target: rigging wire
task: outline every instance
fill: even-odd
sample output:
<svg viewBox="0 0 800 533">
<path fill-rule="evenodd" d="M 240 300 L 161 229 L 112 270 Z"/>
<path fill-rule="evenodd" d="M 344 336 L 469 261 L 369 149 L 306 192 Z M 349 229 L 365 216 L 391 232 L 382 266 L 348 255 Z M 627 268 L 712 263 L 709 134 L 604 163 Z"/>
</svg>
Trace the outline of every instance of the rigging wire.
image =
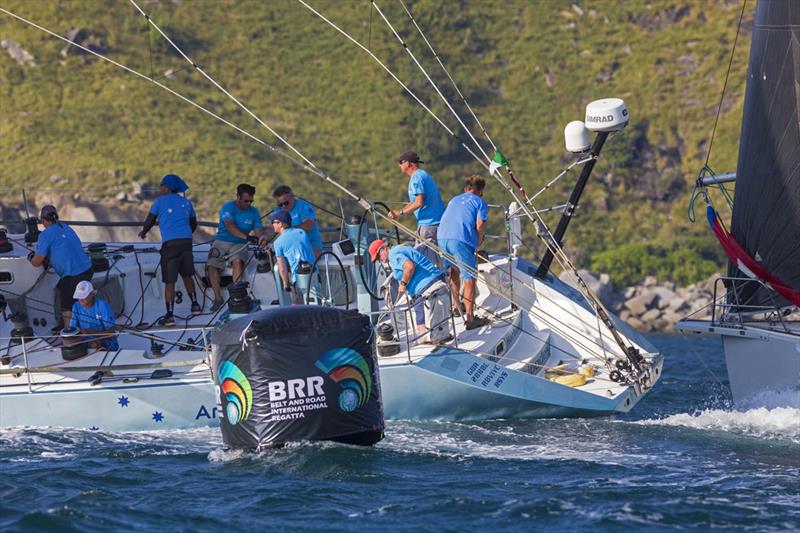
<svg viewBox="0 0 800 533">
<path fill-rule="evenodd" d="M 744 0 L 738 23 L 734 42 L 732 48 L 724 83 L 714 123 L 704 166 L 708 166 L 716 130 L 721 113 L 721 110 L 732 65 L 744 14 L 747 3 L 747 0 Z"/>
<path fill-rule="evenodd" d="M 410 10 L 402 0 L 397 0 L 408 15 L 413 24 L 444 72 L 452 83 L 453 87 L 472 116 L 478 126 L 494 150 L 498 149 L 490 137 L 487 131 L 469 104 L 457 85 L 455 80 L 443 63 L 428 39 L 425 35 L 413 16 Z"/>
<path fill-rule="evenodd" d="M 375 61 L 422 107 L 453 137 L 458 141 L 465 150 L 481 165 L 488 170 L 489 165 L 485 162 L 461 139 L 456 134 L 452 129 L 448 126 L 392 71 L 370 50 L 353 37 L 305 2 L 304 0 L 296 0 L 301 4 L 369 55 Z"/>
<path fill-rule="evenodd" d="M 425 69 L 421 64 L 403 39 L 379 7 L 375 0 L 371 0 L 371 4 L 375 9 L 401 44 L 405 50 L 447 107 L 487 161 L 491 161 L 491 157 L 486 152 L 466 125 Z"/>
</svg>

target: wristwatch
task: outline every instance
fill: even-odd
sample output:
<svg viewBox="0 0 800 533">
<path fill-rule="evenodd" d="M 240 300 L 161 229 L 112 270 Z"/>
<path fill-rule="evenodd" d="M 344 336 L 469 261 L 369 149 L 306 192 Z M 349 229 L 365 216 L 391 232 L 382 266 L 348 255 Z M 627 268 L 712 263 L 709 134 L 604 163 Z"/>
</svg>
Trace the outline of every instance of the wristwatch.
<svg viewBox="0 0 800 533">
<path fill-rule="evenodd" d="M 407 282 L 402 280 L 399 282 L 401 286 L 407 286 Z"/>
</svg>

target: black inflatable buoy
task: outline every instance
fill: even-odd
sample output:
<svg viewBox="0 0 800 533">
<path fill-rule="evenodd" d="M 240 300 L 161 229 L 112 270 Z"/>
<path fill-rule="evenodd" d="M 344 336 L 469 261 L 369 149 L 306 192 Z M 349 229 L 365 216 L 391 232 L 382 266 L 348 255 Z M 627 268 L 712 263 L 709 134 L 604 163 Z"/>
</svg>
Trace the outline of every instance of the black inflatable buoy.
<svg viewBox="0 0 800 533">
<path fill-rule="evenodd" d="M 377 365 L 373 350 L 373 329 L 368 317 L 355 312 L 317 306 L 293 306 L 268 309 L 229 321 L 212 333 L 212 361 L 223 440 L 227 448 L 259 450 L 295 441 L 326 440 L 362 445 L 372 445 L 383 439 L 384 421 Z"/>
</svg>

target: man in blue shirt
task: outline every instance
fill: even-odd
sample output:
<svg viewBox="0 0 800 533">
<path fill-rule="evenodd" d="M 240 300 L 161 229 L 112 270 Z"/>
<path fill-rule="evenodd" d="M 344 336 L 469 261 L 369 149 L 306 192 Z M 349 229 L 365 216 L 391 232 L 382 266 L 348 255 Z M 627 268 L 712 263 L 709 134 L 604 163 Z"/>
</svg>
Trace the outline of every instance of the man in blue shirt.
<svg viewBox="0 0 800 533">
<path fill-rule="evenodd" d="M 159 325 L 169 327 L 175 326 L 174 312 L 175 284 L 180 273 L 191 302 L 191 315 L 199 315 L 202 309 L 197 300 L 192 277 L 195 273 L 192 249 L 192 235 L 197 226 L 196 216 L 192 203 L 186 197 L 179 194 L 184 192 L 190 187 L 176 174 L 167 174 L 161 181 L 161 196 L 154 201 L 139 236 L 144 239 L 148 231 L 158 222 L 162 238 L 161 255 L 161 263 L 162 279 L 165 284 L 165 297 L 166 313 L 159 321 Z"/>
<path fill-rule="evenodd" d="M 438 239 L 442 250 L 455 258 L 455 263 L 445 259 L 445 266 L 449 271 L 452 296 L 454 301 L 458 302 L 460 291 L 460 277 L 464 278 L 464 296 L 463 307 L 466 315 L 465 325 L 467 329 L 474 329 L 489 324 L 489 319 L 474 316 L 474 304 L 476 288 L 476 281 L 474 273 L 477 269 L 475 252 L 483 240 L 485 224 L 488 219 L 488 206 L 482 198 L 485 182 L 481 176 L 473 175 L 465 179 L 464 193 L 454 197 L 449 203 L 442 217 L 438 232 Z"/>
<path fill-rule="evenodd" d="M 70 326 L 79 329 L 81 334 L 106 334 L 85 338 L 85 342 L 89 342 L 91 347 L 106 350 L 119 350 L 118 337 L 114 335 L 115 317 L 109 304 L 96 296 L 94 286 L 88 281 L 81 281 L 77 286 L 74 293 L 74 297 L 77 301 L 73 304 Z"/>
<path fill-rule="evenodd" d="M 56 286 L 56 290 L 60 300 L 61 322 L 56 328 L 62 327 L 70 322 L 73 303 L 73 294 L 78 283 L 84 280 L 91 280 L 93 273 L 91 261 L 83 249 L 79 236 L 66 224 L 59 221 L 57 209 L 52 205 L 45 205 L 40 211 L 40 220 L 45 229 L 39 236 L 36 251 L 30 260 L 33 267 L 40 267 L 47 258 L 60 279 Z"/>
<path fill-rule="evenodd" d="M 399 301 L 406 293 L 410 298 L 410 306 L 414 307 L 418 334 L 423 335 L 430 332 L 428 343 L 440 344 L 451 339 L 448 294 L 447 288 L 442 281 L 442 272 L 420 252 L 408 245 L 398 245 L 390 248 L 384 240 L 379 239 L 372 242 L 369 247 L 370 258 L 373 263 L 378 260 L 390 268 L 393 276 L 399 283 Z"/>
<path fill-rule="evenodd" d="M 273 212 L 271 216 L 271 221 L 274 231 L 278 236 L 273 244 L 279 272 L 284 291 L 289 292 L 293 304 L 304 304 L 303 296 L 296 287 L 298 269 L 303 262 L 313 264 L 315 257 L 306 230 L 292 227 L 292 218 L 289 212 L 280 209 Z"/>
<path fill-rule="evenodd" d="M 317 217 L 314 207 L 307 201 L 297 198 L 290 187 L 286 185 L 280 185 L 273 190 L 273 197 L 277 204 L 278 208 L 286 211 L 290 213 L 293 228 L 300 228 L 306 231 L 315 257 L 320 255 L 322 248 L 322 240 L 317 221 Z"/>
<path fill-rule="evenodd" d="M 247 246 L 248 242 L 257 242 L 262 245 L 267 242 L 267 234 L 264 230 L 259 211 L 252 204 L 256 188 L 248 184 L 238 184 L 236 200 L 225 202 L 220 211 L 220 218 L 217 233 L 210 250 L 207 262 L 208 276 L 214 292 L 215 300 L 211 308 L 212 312 L 217 310 L 223 303 L 220 279 L 222 272 L 226 267 L 229 260 L 231 264 L 233 282 L 238 281 L 244 271 L 245 265 L 249 258 Z M 256 235 L 249 235 L 252 231 Z"/>
<path fill-rule="evenodd" d="M 408 197 L 410 203 L 406 204 L 399 210 L 392 210 L 388 213 L 390 218 L 398 218 L 408 213 L 414 212 L 417 222 L 417 231 L 421 240 L 437 244 L 437 231 L 445 206 L 435 182 L 431 176 L 418 165 L 423 163 L 415 151 L 407 151 L 398 156 L 395 160 L 399 165 L 402 172 L 410 177 L 408 184 Z M 427 247 L 422 247 L 422 253 L 435 265 L 439 265 L 439 259 L 436 252 Z"/>
</svg>

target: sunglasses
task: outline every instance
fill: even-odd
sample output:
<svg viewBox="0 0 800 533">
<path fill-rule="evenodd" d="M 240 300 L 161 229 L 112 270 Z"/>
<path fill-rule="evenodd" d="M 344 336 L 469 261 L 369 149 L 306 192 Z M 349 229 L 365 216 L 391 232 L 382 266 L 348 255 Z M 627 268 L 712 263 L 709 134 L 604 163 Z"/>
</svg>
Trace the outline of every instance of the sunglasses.
<svg viewBox="0 0 800 533">
<path fill-rule="evenodd" d="M 286 201 L 284 202 L 277 202 L 277 205 L 281 207 L 287 207 L 290 205 L 291 201 Z"/>
</svg>

